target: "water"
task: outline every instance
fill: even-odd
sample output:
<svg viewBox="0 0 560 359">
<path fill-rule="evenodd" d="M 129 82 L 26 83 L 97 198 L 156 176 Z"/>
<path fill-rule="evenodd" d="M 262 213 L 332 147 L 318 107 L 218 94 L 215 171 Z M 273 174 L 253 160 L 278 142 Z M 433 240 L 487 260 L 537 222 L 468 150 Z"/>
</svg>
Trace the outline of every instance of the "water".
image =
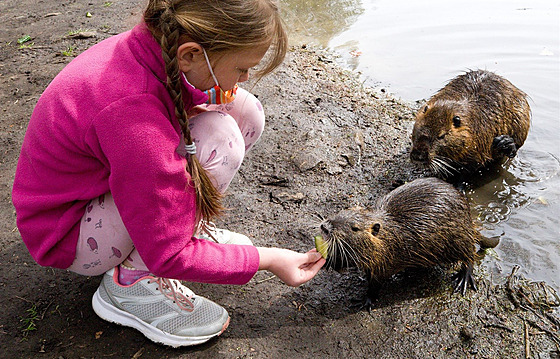
<svg viewBox="0 0 560 359">
<path fill-rule="evenodd" d="M 521 266 L 521 273 L 534 280 L 545 280 L 556 289 L 560 288 L 560 10 L 560 2 L 551 0 L 515 0 L 511 1 L 455 0 L 394 1 L 386 0 L 321 0 L 312 1 L 282 0 L 283 10 L 294 41 L 314 44 L 330 48 L 339 54 L 344 66 L 360 72 L 366 85 L 384 89 L 407 101 L 427 99 L 454 77 L 469 69 L 487 69 L 505 77 L 529 95 L 532 109 L 532 126 L 528 138 L 515 159 L 506 164 L 494 178 L 468 193 L 474 213 L 482 224 L 482 233 L 489 236 L 500 235 L 501 241 L 495 252 L 495 257 L 487 260 L 492 271 L 506 276 L 517 263 Z"/>
</svg>

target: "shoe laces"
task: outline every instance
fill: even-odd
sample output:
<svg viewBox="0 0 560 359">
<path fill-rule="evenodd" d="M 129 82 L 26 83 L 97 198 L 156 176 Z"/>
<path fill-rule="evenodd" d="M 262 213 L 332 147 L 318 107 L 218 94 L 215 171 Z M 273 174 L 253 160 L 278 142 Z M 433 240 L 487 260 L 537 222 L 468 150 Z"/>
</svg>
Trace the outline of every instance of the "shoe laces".
<svg viewBox="0 0 560 359">
<path fill-rule="evenodd" d="M 208 221 L 201 221 L 200 228 L 200 232 L 202 232 L 208 235 L 210 239 L 214 240 L 217 244 L 218 243 L 220 242 L 216 239 L 219 237 L 223 234 L 224 230 L 217 228 L 217 227 L 214 222 Z"/>
<path fill-rule="evenodd" d="M 194 311 L 194 293 L 180 282 L 179 280 L 157 277 L 152 279 L 148 283 L 156 282 L 161 293 L 163 293 L 167 298 L 172 300 L 181 309 L 190 312 Z"/>
</svg>

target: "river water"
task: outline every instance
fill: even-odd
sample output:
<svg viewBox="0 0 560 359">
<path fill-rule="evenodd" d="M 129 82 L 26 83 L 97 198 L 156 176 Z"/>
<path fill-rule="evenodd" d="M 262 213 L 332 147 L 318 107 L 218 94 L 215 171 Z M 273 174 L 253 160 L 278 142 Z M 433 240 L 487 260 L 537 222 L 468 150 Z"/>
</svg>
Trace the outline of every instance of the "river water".
<svg viewBox="0 0 560 359">
<path fill-rule="evenodd" d="M 421 1 L 395 0 L 281 0 L 282 7 L 292 42 L 307 43 L 329 48 L 339 54 L 341 63 L 346 67 L 360 72 L 366 86 L 385 90 L 407 101 L 427 99 L 454 77 L 470 69 L 487 69 L 505 77 L 529 95 L 532 112 L 532 126 L 527 140 L 514 159 L 504 165 L 502 170 L 490 181 L 468 192 L 474 215 L 482 225 L 482 234 L 489 236 L 501 235 L 500 244 L 486 261 L 491 271 L 498 277 L 508 275 L 515 264 L 521 265 L 520 272 L 534 280 L 544 280 L 558 290 L 560 286 L 560 3 L 556 0 L 425 0 Z"/>
</svg>

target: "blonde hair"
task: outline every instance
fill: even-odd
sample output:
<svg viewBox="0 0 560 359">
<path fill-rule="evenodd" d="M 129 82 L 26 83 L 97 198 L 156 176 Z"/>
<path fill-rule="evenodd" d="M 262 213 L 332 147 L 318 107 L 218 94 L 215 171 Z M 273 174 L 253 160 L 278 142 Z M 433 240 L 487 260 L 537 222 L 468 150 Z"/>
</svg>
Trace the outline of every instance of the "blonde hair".
<svg viewBox="0 0 560 359">
<path fill-rule="evenodd" d="M 184 138 L 187 145 L 193 144 L 188 124 L 188 119 L 184 106 L 177 55 L 177 49 L 185 39 L 198 43 L 210 54 L 240 51 L 264 45 L 271 45 L 273 51 L 257 74 L 260 78 L 280 65 L 285 56 L 287 47 L 287 37 L 276 5 L 273 0 L 150 0 L 144 13 L 144 21 L 161 47 L 167 75 L 166 87 L 175 105 L 175 114 L 182 128 Z M 221 203 L 222 195 L 214 186 L 195 155 L 190 155 L 186 169 L 190 174 L 195 188 L 197 200 L 196 220 L 199 225 L 222 213 L 224 209 Z"/>
</svg>

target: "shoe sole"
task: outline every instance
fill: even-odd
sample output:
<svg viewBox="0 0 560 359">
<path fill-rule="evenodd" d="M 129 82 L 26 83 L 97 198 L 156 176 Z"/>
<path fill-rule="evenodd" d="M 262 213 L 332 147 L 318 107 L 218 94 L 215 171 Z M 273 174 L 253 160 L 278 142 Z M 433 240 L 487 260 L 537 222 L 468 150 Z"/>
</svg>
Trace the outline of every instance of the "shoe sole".
<svg viewBox="0 0 560 359">
<path fill-rule="evenodd" d="M 98 289 L 95 293 L 92 299 L 92 306 L 95 313 L 101 318 L 107 321 L 121 325 L 131 327 L 137 330 L 154 342 L 159 343 L 173 347 L 190 346 L 204 343 L 214 337 L 218 336 L 224 332 L 228 326 L 230 321 L 229 315 L 220 331 L 211 335 L 195 337 L 186 337 L 173 335 L 165 332 L 143 321 L 131 314 L 121 310 L 103 300 Z"/>
</svg>

